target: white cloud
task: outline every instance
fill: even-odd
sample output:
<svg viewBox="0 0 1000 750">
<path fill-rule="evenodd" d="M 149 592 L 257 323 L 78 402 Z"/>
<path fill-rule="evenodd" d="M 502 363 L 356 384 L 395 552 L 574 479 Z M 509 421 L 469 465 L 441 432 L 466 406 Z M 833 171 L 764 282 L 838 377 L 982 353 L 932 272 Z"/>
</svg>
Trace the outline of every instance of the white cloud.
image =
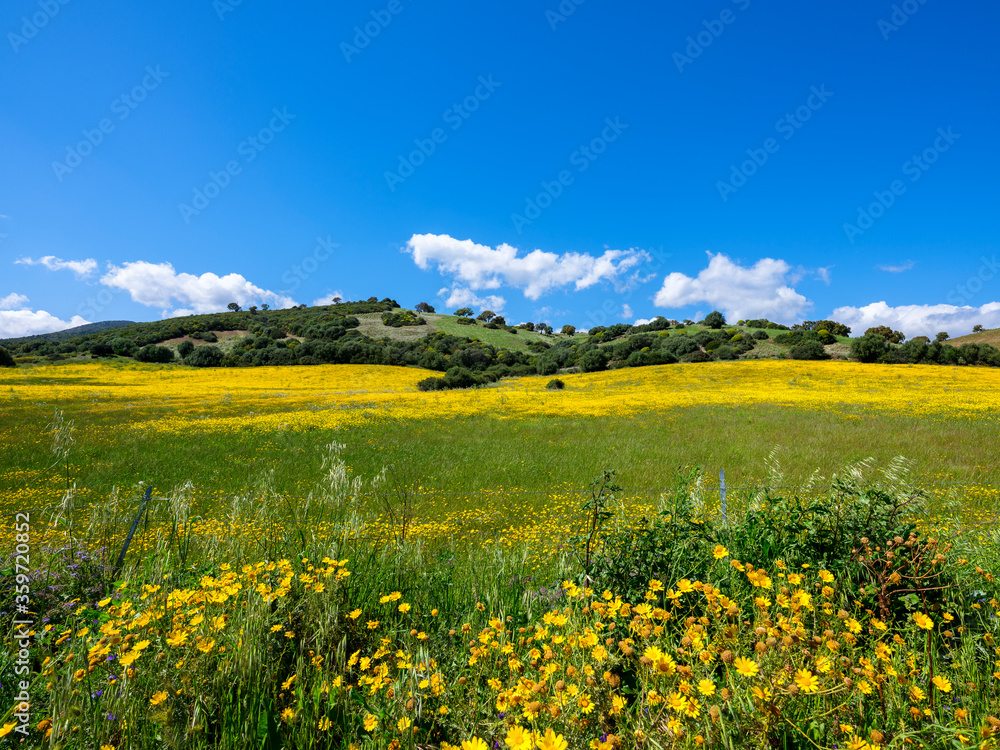
<svg viewBox="0 0 1000 750">
<path fill-rule="evenodd" d="M 311 306 L 325 306 L 333 304 L 333 298 L 339 298 L 343 299 L 343 294 L 340 290 L 336 290 L 313 301 Z"/>
<path fill-rule="evenodd" d="M 229 303 L 236 302 L 244 308 L 264 302 L 276 308 L 287 308 L 296 304 L 292 298 L 256 286 L 239 274 L 233 273 L 221 277 L 209 272 L 198 276 L 186 273 L 177 273 L 169 262 L 155 264 L 144 261 L 126 262 L 121 266 L 110 265 L 108 271 L 100 279 L 102 284 L 129 292 L 133 301 L 149 306 L 162 307 L 166 317 L 180 311 L 168 312 L 176 304 L 181 306 L 184 314 L 205 313 L 225 310 Z"/>
<path fill-rule="evenodd" d="M 4 311 L 19 310 L 24 309 L 29 301 L 29 298 L 24 295 L 16 293 L 12 293 L 0 299 L 0 310 Z"/>
<path fill-rule="evenodd" d="M 628 318 L 633 317 L 633 312 L 631 307 L 627 304 L 623 304 L 621 315 L 624 318 Z"/>
<path fill-rule="evenodd" d="M 77 326 L 86 324 L 90 322 L 78 315 L 72 317 L 70 321 L 64 321 L 45 311 L 33 311 L 29 309 L 23 309 L 29 299 L 23 295 L 17 294 L 11 294 L 0 300 L 0 319 L 0 338 L 14 338 L 58 331 Z"/>
<path fill-rule="evenodd" d="M 578 291 L 603 281 L 611 281 L 618 290 L 628 288 L 638 280 L 637 266 L 652 258 L 644 250 L 607 250 L 600 256 L 570 252 L 561 255 L 536 249 L 524 256 L 518 258 L 518 250 L 505 243 L 493 248 L 475 243 L 471 240 L 457 240 L 447 235 L 414 234 L 405 247 L 419 268 L 426 270 L 434 265 L 440 273 L 454 277 L 462 286 L 472 291 L 508 286 L 520 289 L 528 299 L 536 300 L 553 289 L 572 285 Z"/>
<path fill-rule="evenodd" d="M 17 264 L 30 265 L 28 266 L 41 265 L 51 271 L 66 270 L 72 271 L 77 278 L 84 278 L 93 274 L 97 269 L 98 264 L 96 260 L 90 258 L 80 261 L 73 260 L 65 261 L 54 256 L 50 255 L 34 259 L 26 257 L 13 262 Z"/>
<path fill-rule="evenodd" d="M 652 319 L 636 319 L 633 324 L 634 326 L 646 325 L 652 322 Z"/>
<path fill-rule="evenodd" d="M 678 272 L 669 274 L 654 299 L 654 305 L 667 308 L 679 308 L 704 302 L 725 313 L 728 320 L 747 319 L 764 317 L 778 321 L 798 320 L 811 306 L 811 302 L 788 285 L 795 281 L 791 266 L 781 259 L 762 258 L 750 267 L 743 267 L 723 254 L 709 254 L 709 266 L 693 278 Z"/>
<path fill-rule="evenodd" d="M 437 297 L 447 297 L 442 305 L 448 308 L 472 307 L 482 310 L 488 309 L 500 313 L 506 305 L 506 299 L 498 295 L 488 295 L 480 296 L 468 288 L 457 285 L 451 288 L 445 287 L 438 291 Z"/>
<path fill-rule="evenodd" d="M 941 304 L 933 305 L 907 305 L 891 307 L 884 300 L 861 307 L 846 306 L 835 309 L 832 314 L 833 319 L 851 326 L 853 336 L 862 335 L 868 328 L 883 325 L 903 332 L 909 339 L 922 334 L 933 339 L 937 332 L 946 331 L 953 337 L 971 333 L 973 326 L 979 324 L 987 328 L 1000 328 L 1000 302 L 993 302 L 977 307 Z"/>
<path fill-rule="evenodd" d="M 880 264 L 876 266 L 877 269 L 891 273 L 899 273 L 904 272 L 913 268 L 915 264 L 913 260 L 909 260 L 898 265 L 884 264 Z"/>
</svg>

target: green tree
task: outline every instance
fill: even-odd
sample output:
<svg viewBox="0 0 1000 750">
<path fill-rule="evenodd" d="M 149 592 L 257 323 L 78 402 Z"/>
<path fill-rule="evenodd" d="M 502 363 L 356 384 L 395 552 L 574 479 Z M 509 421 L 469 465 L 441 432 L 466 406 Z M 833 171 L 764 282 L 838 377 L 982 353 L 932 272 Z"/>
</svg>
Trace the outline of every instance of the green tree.
<svg viewBox="0 0 1000 750">
<path fill-rule="evenodd" d="M 435 313 L 435 308 L 429 304 L 425 302 L 421 302 L 417 304 L 415 309 L 420 312 L 427 313 Z"/>
<path fill-rule="evenodd" d="M 951 338 L 947 332 L 940 332 L 936 334 L 935 340 L 939 342 L 943 342 Z"/>
<path fill-rule="evenodd" d="M 15 359 L 7 349 L 3 347 L 0 347 L 0 367 L 16 367 L 17 365 Z"/>
<path fill-rule="evenodd" d="M 875 332 L 869 332 L 863 336 L 852 340 L 850 347 L 850 356 L 862 362 L 868 363 L 877 361 L 880 357 L 888 352 L 890 348 L 889 343 L 885 337 L 879 333 Z"/>
<path fill-rule="evenodd" d="M 608 356 L 601 348 L 593 348 L 586 352 L 579 360 L 579 365 L 582 372 L 594 372 L 606 369 L 608 361 Z"/>
<path fill-rule="evenodd" d="M 189 340 L 184 340 L 177 346 L 177 351 L 181 358 L 185 358 L 194 351 L 195 348 L 193 343 Z"/>
<path fill-rule="evenodd" d="M 477 320 L 488 322 L 492 320 L 497 314 L 490 310 L 484 310 L 477 316 Z"/>
<path fill-rule="evenodd" d="M 905 340 L 905 336 L 902 332 L 894 330 L 887 326 L 881 325 L 883 326 L 872 327 L 866 330 L 865 335 L 872 334 L 880 335 L 888 342 L 896 344 L 900 344 Z"/>
<path fill-rule="evenodd" d="M 577 329 L 572 325 L 567 324 L 562 327 L 560 332 L 562 335 L 571 336 L 575 335 Z"/>
<path fill-rule="evenodd" d="M 984 331 L 984 327 L 981 325 L 975 325 L 972 332 L 974 333 L 978 333 Z"/>
<path fill-rule="evenodd" d="M 235 302 L 232 302 L 227 305 L 227 309 L 233 312 L 240 312 L 241 308 L 239 304 Z"/>
<path fill-rule="evenodd" d="M 703 324 L 712 329 L 720 329 L 727 324 L 724 314 L 716 310 L 707 315 Z"/>
<path fill-rule="evenodd" d="M 474 312 L 472 308 L 468 307 L 464 307 L 454 311 L 453 315 L 460 317 L 472 317 Z"/>
</svg>

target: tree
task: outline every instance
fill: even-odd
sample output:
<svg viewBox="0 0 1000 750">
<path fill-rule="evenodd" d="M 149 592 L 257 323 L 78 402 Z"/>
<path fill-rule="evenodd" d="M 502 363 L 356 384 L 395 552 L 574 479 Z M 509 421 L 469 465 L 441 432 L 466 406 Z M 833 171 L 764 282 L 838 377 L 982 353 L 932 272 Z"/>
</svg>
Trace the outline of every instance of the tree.
<svg viewBox="0 0 1000 750">
<path fill-rule="evenodd" d="M 223 359 L 223 353 L 218 347 L 211 345 L 203 345 L 195 349 L 186 359 L 186 364 L 197 367 L 212 367 L 219 366 Z"/>
<path fill-rule="evenodd" d="M 497 326 L 503 327 L 507 325 L 505 318 L 502 316 L 497 316 L 490 322 Z"/>
<path fill-rule="evenodd" d="M 891 343 L 900 344 L 905 340 L 905 335 L 901 332 L 892 329 L 884 325 L 882 326 L 872 327 L 866 330 L 865 335 L 874 334 L 880 335 L 887 341 Z"/>
<path fill-rule="evenodd" d="M 529 331 L 535 331 L 535 324 L 531 322 L 527 322 L 519 325 L 518 327 Z"/>
<path fill-rule="evenodd" d="M 233 312 L 240 312 L 241 308 L 239 304 L 235 302 L 232 302 L 227 305 L 227 309 Z"/>
<path fill-rule="evenodd" d="M 935 341 L 942 342 L 947 341 L 950 337 L 947 332 L 940 332 L 936 334 Z"/>
<path fill-rule="evenodd" d="M 818 341 L 810 340 L 806 340 L 797 345 L 793 346 L 790 351 L 790 355 L 792 359 L 801 360 L 817 360 L 828 359 L 829 357 L 822 343 Z"/>
<path fill-rule="evenodd" d="M 540 333 L 552 335 L 553 331 L 553 327 L 545 323 L 538 323 L 535 327 L 536 331 Z"/>
<path fill-rule="evenodd" d="M 189 340 L 184 340 L 178 345 L 177 350 L 181 358 L 185 358 L 186 357 L 193 352 L 195 348 L 193 343 Z"/>
<path fill-rule="evenodd" d="M 576 328 L 572 325 L 567 324 L 562 327 L 560 333 L 563 335 L 570 336 L 574 336 L 576 332 Z"/>
<path fill-rule="evenodd" d="M 984 329 L 985 328 L 981 325 L 975 325 L 973 328 L 973 333 L 978 333 L 983 331 Z"/>
<path fill-rule="evenodd" d="M 889 351 L 889 344 L 886 338 L 878 332 L 869 332 L 863 336 L 852 340 L 850 348 L 850 356 L 862 362 L 868 363 L 877 361 L 881 356 Z"/>
<path fill-rule="evenodd" d="M 421 302 L 417 304 L 415 309 L 420 312 L 427 313 L 435 313 L 435 308 L 429 304 L 425 302 Z"/>
<path fill-rule="evenodd" d="M 712 329 L 720 329 L 726 325 L 725 315 L 718 311 L 713 311 L 707 315 L 703 324 Z"/>
<path fill-rule="evenodd" d="M 169 348 L 153 344 L 149 344 L 139 350 L 134 357 L 137 361 L 151 363 L 164 363 L 174 361 L 174 352 Z"/>
<path fill-rule="evenodd" d="M 254 315 L 257 313 L 258 309 L 259 308 L 255 305 L 251 305 L 248 309 L 251 314 Z"/>
<path fill-rule="evenodd" d="M 332 300 L 332 303 L 336 305 L 342 302 L 342 297 L 338 296 L 334 296 Z"/>
<path fill-rule="evenodd" d="M 472 317 L 474 312 L 472 308 L 468 307 L 464 307 L 454 311 L 453 315 L 460 317 Z"/>
<path fill-rule="evenodd" d="M 601 348 L 593 348 L 586 352 L 579 360 L 579 366 L 582 372 L 593 372 L 605 370 L 608 360 L 608 356 Z"/>
<path fill-rule="evenodd" d="M 9 351 L 5 347 L 0 347 L 0 367 L 16 367 L 16 361 Z"/>
<path fill-rule="evenodd" d="M 486 322 L 490 321 L 497 316 L 493 311 L 489 310 L 483 310 L 477 318 L 477 319 Z"/>
<path fill-rule="evenodd" d="M 262 303 L 260 307 L 261 310 L 266 312 L 270 310 L 270 307 L 268 303 Z"/>
</svg>

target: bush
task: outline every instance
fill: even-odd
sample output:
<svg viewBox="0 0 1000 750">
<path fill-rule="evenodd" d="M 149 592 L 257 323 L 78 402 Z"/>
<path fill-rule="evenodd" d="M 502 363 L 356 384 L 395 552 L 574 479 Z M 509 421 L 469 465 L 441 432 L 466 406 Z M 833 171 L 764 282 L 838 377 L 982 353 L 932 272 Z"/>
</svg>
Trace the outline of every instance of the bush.
<svg viewBox="0 0 1000 750">
<path fill-rule="evenodd" d="M 716 358 L 719 360 L 732 360 L 736 358 L 733 348 L 727 345 L 722 345 L 717 348 L 714 353 Z"/>
<path fill-rule="evenodd" d="M 181 358 L 185 358 L 186 357 L 193 352 L 195 348 L 193 343 L 188 340 L 184 340 L 177 346 L 177 351 Z"/>
<path fill-rule="evenodd" d="M 222 351 L 217 347 L 213 345 L 203 345 L 195 349 L 185 360 L 187 365 L 198 367 L 216 367 L 221 365 L 224 356 Z"/>
<path fill-rule="evenodd" d="M 10 352 L 5 347 L 0 347 L 0 367 L 16 367 L 17 364 Z"/>
<path fill-rule="evenodd" d="M 763 330 L 757 330 L 751 334 L 753 339 L 758 340 L 765 340 L 769 339 L 768 334 Z"/>
<path fill-rule="evenodd" d="M 850 356 L 864 363 L 868 363 L 875 362 L 889 351 L 890 346 L 885 337 L 878 333 L 867 333 L 863 336 L 852 340 L 850 347 Z"/>
<path fill-rule="evenodd" d="M 387 312 L 382 314 L 382 323 L 387 326 L 392 327 L 396 327 L 419 326 L 426 325 L 426 319 L 417 316 L 411 311 L 403 310 L 395 313 Z"/>
<path fill-rule="evenodd" d="M 562 390 L 566 387 L 563 381 L 559 379 L 552 379 L 546 386 L 547 389 L 552 390 Z"/>
<path fill-rule="evenodd" d="M 582 372 L 593 372 L 605 370 L 608 362 L 608 355 L 601 349 L 595 348 L 586 352 L 580 359 L 578 363 Z"/>
<path fill-rule="evenodd" d="M 726 325 L 725 315 L 718 311 L 713 311 L 707 315 L 703 324 L 712 329 L 720 329 Z"/>
<path fill-rule="evenodd" d="M 455 321 L 458 325 L 473 326 L 478 326 L 475 320 L 471 318 L 465 317 L 460 317 Z"/>
<path fill-rule="evenodd" d="M 801 360 L 819 360 L 828 359 L 829 355 L 822 344 L 818 341 L 805 341 L 792 347 L 790 351 L 790 355 L 792 359 Z"/>
<path fill-rule="evenodd" d="M 116 355 L 120 356 L 133 357 L 139 348 L 131 339 L 123 338 L 117 338 L 111 341 L 111 347 Z"/>
<path fill-rule="evenodd" d="M 149 344 L 138 351 L 134 356 L 137 361 L 149 363 L 165 363 L 173 361 L 175 357 L 174 353 L 171 349 L 153 344 Z"/>
<path fill-rule="evenodd" d="M 699 349 L 683 356 L 681 361 L 689 363 L 702 363 L 710 360 L 710 356 Z"/>
<path fill-rule="evenodd" d="M 536 363 L 536 367 L 538 375 L 553 375 L 558 371 L 559 365 L 557 361 L 548 357 L 539 357 Z"/>
</svg>

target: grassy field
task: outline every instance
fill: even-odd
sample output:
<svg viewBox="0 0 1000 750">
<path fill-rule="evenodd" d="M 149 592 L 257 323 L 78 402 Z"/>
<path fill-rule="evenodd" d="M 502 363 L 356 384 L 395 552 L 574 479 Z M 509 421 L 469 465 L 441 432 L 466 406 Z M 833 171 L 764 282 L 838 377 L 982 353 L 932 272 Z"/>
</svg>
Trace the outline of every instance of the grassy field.
<svg viewBox="0 0 1000 750">
<path fill-rule="evenodd" d="M 562 376 L 566 390 L 546 391 L 547 378 L 521 378 L 466 391 L 420 392 L 421 369 L 345 365 L 215 370 L 119 363 L 71 363 L 0 371 L 0 482 L 6 547 L 29 538 L 33 638 L 31 741 L 37 746 L 103 750 L 129 747 L 424 748 L 558 750 L 666 747 L 849 748 L 991 746 L 1000 682 L 998 562 L 996 446 L 1000 425 L 1000 373 L 986 369 L 763 360 L 641 368 Z M 145 488 L 152 485 L 151 502 L 120 570 L 114 564 Z M 1 573 L 4 617 L 12 617 L 18 581 L 13 564 Z M 0 722 L 0 747 L 13 746 L 19 721 L 11 708 Z M 588 483 L 609 468 L 621 489 L 604 496 Z M 718 470 L 728 479 L 729 521 L 719 519 Z M 19 643 L 9 637 L 0 668 L 15 670 Z M 15 690 L 3 680 L 0 697 L 13 707 Z M 589 566 L 588 537 L 601 563 Z M 25 532 L 16 513 L 31 515 Z"/>
</svg>

